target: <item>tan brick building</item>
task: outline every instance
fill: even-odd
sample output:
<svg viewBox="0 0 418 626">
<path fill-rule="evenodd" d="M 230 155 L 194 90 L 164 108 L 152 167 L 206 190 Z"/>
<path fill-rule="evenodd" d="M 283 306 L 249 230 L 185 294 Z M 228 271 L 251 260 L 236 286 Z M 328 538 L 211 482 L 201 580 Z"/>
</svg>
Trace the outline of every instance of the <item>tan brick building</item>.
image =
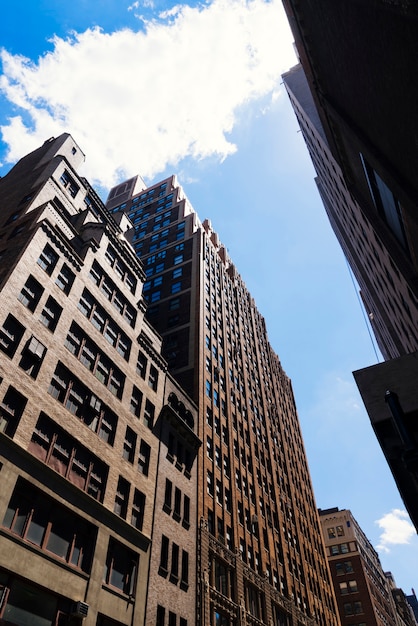
<svg viewBox="0 0 418 626">
<path fill-rule="evenodd" d="M 199 406 L 198 434 L 202 444 L 198 456 L 198 499 L 196 504 L 200 523 L 197 550 L 197 583 L 196 624 L 207 626 L 279 625 L 284 626 L 331 626 L 339 624 L 291 384 L 269 343 L 265 323 L 243 281 L 208 220 L 200 221 L 174 176 L 147 188 L 137 176 L 110 190 L 107 206 L 113 216 L 126 214 L 134 225 L 133 246 L 143 262 L 147 280 L 144 286 L 144 296 L 148 303 L 147 318 L 163 337 L 163 354 L 172 373 Z M 167 602 L 160 598 L 157 626 L 174 626 L 167 618 Z M 160 563 L 167 563 L 166 554 L 162 549 Z"/>
<path fill-rule="evenodd" d="M 146 305 L 141 294 L 145 275 L 129 241 L 130 224 L 122 214 L 113 220 L 88 182 L 75 172 L 85 157 L 70 135 L 61 135 L 22 159 L 0 183 L 0 623 L 39 626 L 111 626 L 156 624 L 156 603 L 165 598 L 170 625 L 189 626 L 195 623 L 197 514 L 196 507 L 197 465 L 195 460 L 198 447 L 196 406 L 167 372 L 167 363 L 161 355 L 161 339 L 144 318 Z M 162 531 L 170 552 L 171 577 L 161 576 L 150 566 L 160 553 Z"/>
</svg>

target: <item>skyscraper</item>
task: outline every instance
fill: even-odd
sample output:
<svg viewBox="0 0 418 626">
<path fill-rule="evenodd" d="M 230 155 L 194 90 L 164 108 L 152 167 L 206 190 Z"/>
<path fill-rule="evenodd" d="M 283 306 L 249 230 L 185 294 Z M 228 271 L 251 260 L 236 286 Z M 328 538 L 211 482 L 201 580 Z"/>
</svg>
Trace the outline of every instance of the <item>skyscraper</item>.
<svg viewBox="0 0 418 626">
<path fill-rule="evenodd" d="M 200 442 L 196 436 L 197 408 L 167 372 L 167 365 L 161 354 L 161 338 L 144 318 L 145 304 L 141 295 L 145 274 L 129 242 L 130 223 L 122 214 L 113 219 L 88 183 L 75 171 L 85 157 L 71 136 L 64 133 L 23 158 L 0 181 L 0 618 L 2 624 L 40 624 L 47 626 L 115 626 L 152 624 L 165 608 L 170 625 L 189 626 L 195 623 L 196 583 L 196 455 Z M 164 567 L 170 550 L 170 573 Z"/>
<path fill-rule="evenodd" d="M 417 186 L 418 148 L 415 106 L 418 96 L 418 80 L 411 60 L 417 52 L 418 28 L 416 3 L 392 1 L 320 0 L 314 3 L 309 0 L 283 0 L 294 35 L 302 67 L 293 68 L 283 78 L 317 172 L 317 184 L 331 224 L 360 287 L 363 304 L 381 352 L 386 361 L 397 360 L 357 372 L 355 376 L 377 437 L 387 459 L 406 506 L 417 529 L 418 457 L 414 423 L 410 416 L 416 411 L 414 365 L 418 348 L 418 273 Z M 394 409 L 395 396 L 398 407 Z"/>
<path fill-rule="evenodd" d="M 198 437 L 203 443 L 198 456 L 198 582 L 199 586 L 197 623 L 207 626 L 225 626 L 235 624 L 327 625 L 338 624 L 307 464 L 291 384 L 269 342 L 264 319 L 209 220 L 200 221 L 174 176 L 145 189 L 142 179 L 133 178 L 110 190 L 107 206 L 113 216 L 125 213 L 134 225 L 133 246 L 142 260 L 147 278 L 143 292 L 148 302 L 147 317 L 163 338 L 163 352 L 170 370 L 195 401 L 199 410 Z"/>
<path fill-rule="evenodd" d="M 339 626 L 339 622 L 290 381 L 269 343 L 264 321 L 237 270 L 207 219 L 202 224 L 173 176 L 147 189 L 138 176 L 111 190 L 107 209 L 88 182 L 76 173 L 85 156 L 71 136 L 65 133 L 26 156 L 0 181 L 0 591 L 0 622 L 52 626 L 232 626 L 274 624 L 282 626 Z"/>
<path fill-rule="evenodd" d="M 319 0 L 319 2 L 284 0 L 303 70 L 293 70 L 284 77 L 307 141 L 309 136 L 305 121 L 309 119 L 315 135 L 311 152 L 318 175 L 322 198 L 332 225 L 361 287 L 364 304 L 384 359 L 393 358 L 418 350 L 418 268 L 417 263 L 418 235 L 416 226 L 418 149 L 415 104 L 418 94 L 418 80 L 411 60 L 417 52 L 418 33 L 416 3 L 392 1 Z"/>
</svg>

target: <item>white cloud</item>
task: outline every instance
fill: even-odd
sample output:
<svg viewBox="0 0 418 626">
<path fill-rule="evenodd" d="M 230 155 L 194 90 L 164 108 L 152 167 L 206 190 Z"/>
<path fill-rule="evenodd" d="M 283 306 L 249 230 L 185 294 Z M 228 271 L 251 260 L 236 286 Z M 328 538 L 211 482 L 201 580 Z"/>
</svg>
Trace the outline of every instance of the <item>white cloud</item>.
<svg viewBox="0 0 418 626">
<path fill-rule="evenodd" d="M 416 532 L 409 519 L 409 517 L 406 511 L 398 509 L 393 509 L 391 512 L 384 515 L 375 522 L 383 531 L 379 539 L 379 543 L 376 550 L 387 553 L 390 552 L 390 546 L 401 544 L 408 544 Z"/>
<path fill-rule="evenodd" d="M 105 186 L 113 184 L 118 178 L 138 173 L 150 178 L 169 165 L 174 166 L 187 155 L 200 160 L 211 155 L 223 160 L 237 149 L 228 137 L 239 117 L 239 108 L 277 90 L 281 73 L 296 62 L 291 43 L 292 39 L 280 0 L 215 0 L 210 4 L 192 8 L 186 5 L 177 6 L 167 21 L 155 20 L 146 22 L 145 30 L 137 32 L 126 29 L 110 34 L 95 29 L 73 34 L 65 40 L 55 37 L 53 50 L 34 62 L 2 50 L 3 74 L 0 78 L 0 89 L 6 98 L 21 111 L 0 128 L 9 150 L 7 160 L 12 162 L 53 135 L 69 131 L 87 155 L 87 164 L 83 172 L 90 180 Z"/>
</svg>

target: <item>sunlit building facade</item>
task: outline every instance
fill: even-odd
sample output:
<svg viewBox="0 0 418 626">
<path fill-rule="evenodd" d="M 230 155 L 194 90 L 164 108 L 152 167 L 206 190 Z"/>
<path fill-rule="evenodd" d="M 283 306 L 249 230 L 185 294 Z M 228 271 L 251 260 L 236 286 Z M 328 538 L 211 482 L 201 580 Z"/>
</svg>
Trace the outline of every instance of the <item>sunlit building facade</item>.
<svg viewBox="0 0 418 626">
<path fill-rule="evenodd" d="M 112 219 L 88 182 L 76 173 L 85 156 L 69 134 L 51 140 L 19 161 L 0 183 L 0 624 L 40 626 L 124 626 L 156 623 L 157 605 L 164 597 L 171 626 L 191 626 L 195 623 L 197 514 L 196 497 L 197 410 L 195 405 L 167 372 L 167 364 L 161 353 L 161 338 L 144 317 L 146 306 L 142 293 L 145 273 L 129 241 L 130 222 L 122 215 Z M 161 544 L 171 552 L 171 575 L 159 575 L 153 561 L 160 560 Z"/>
<path fill-rule="evenodd" d="M 401 589 L 397 589 L 392 575 L 383 571 L 378 554 L 349 510 L 334 508 L 319 510 L 321 526 L 333 583 L 335 590 L 342 626 L 416 626 L 416 621 Z"/>
<path fill-rule="evenodd" d="M 162 337 L 164 357 L 172 374 L 197 404 L 199 416 L 197 434 L 202 443 L 198 456 L 198 513 L 197 576 L 198 588 L 196 623 L 205 626 L 227 626 L 273 624 L 283 626 L 337 625 L 339 621 L 326 561 L 306 458 L 290 381 L 269 343 L 264 319 L 209 220 L 201 221 L 173 176 L 147 188 L 139 177 L 131 179 L 110 190 L 107 206 L 113 216 L 123 213 L 128 216 L 135 229 L 132 242 L 143 263 L 147 279 L 143 291 L 148 304 L 146 316 Z M 172 625 L 161 617 L 156 626 Z"/>
</svg>

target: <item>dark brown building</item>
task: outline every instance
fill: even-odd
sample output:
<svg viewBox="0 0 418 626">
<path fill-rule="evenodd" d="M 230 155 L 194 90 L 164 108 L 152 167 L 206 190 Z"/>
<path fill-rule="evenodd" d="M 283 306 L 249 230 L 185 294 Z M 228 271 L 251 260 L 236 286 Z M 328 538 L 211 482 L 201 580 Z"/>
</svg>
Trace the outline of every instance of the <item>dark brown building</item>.
<svg viewBox="0 0 418 626">
<path fill-rule="evenodd" d="M 199 408 L 198 437 L 203 443 L 198 456 L 199 493 L 197 507 L 200 524 L 197 549 L 198 571 L 197 624 L 204 626 L 231 626 L 273 624 L 284 626 L 338 626 L 336 610 L 291 384 L 269 343 L 265 323 L 235 266 L 208 220 L 201 222 L 173 176 L 146 189 L 138 177 L 111 189 L 106 205 L 113 215 L 126 214 L 134 226 L 133 246 L 143 262 L 147 278 L 143 293 L 148 303 L 147 318 L 162 336 L 164 356 L 172 373 L 195 401 Z M 166 626 L 168 622 L 161 618 L 156 626 Z"/>
<path fill-rule="evenodd" d="M 195 622 L 197 514 L 197 411 L 195 405 L 167 372 L 167 364 L 161 353 L 161 338 L 144 317 L 146 306 L 142 293 L 145 273 L 129 241 L 130 222 L 122 215 L 112 218 L 90 185 L 75 172 L 85 156 L 69 134 L 53 139 L 19 161 L 0 183 L 0 623 L 52 626 L 121 626 L 157 623 L 157 604 L 164 599 L 170 626 L 192 626 Z M 170 555 L 171 571 L 162 571 L 168 561 L 160 561 L 160 554 Z"/>
<path fill-rule="evenodd" d="M 415 626 L 416 622 L 401 590 L 396 588 L 392 576 L 383 571 L 378 554 L 373 547 L 349 510 L 340 510 L 336 507 L 320 511 L 320 521 L 333 583 L 336 595 L 342 626 Z"/>
<path fill-rule="evenodd" d="M 418 129 L 415 111 L 418 98 L 418 79 L 412 59 L 416 58 L 418 50 L 418 12 L 416 3 L 406 0 L 283 0 L 295 38 L 301 64 L 283 77 L 317 172 L 317 184 L 332 226 L 360 287 L 361 296 L 379 347 L 386 361 L 395 360 L 394 364 L 377 366 L 355 374 L 374 428 L 407 508 L 418 530 L 417 436 L 407 411 L 392 410 L 397 397 L 401 406 L 416 406 L 416 390 L 413 382 L 406 391 L 404 381 L 412 381 L 418 345 L 418 184 L 416 174 L 418 166 Z M 382 408 L 386 391 L 391 402 Z"/>
<path fill-rule="evenodd" d="M 354 376 L 375 433 L 380 444 L 409 514 L 418 533 L 418 424 L 417 420 L 418 412 L 417 382 L 418 370 L 418 353 L 414 353 L 354 372 Z"/>
<path fill-rule="evenodd" d="M 345 188 L 352 200 L 339 196 L 339 183 L 334 189 L 336 197 L 323 185 L 321 194 L 333 227 L 362 289 L 363 300 L 381 351 L 385 358 L 394 358 L 418 349 L 418 267 L 417 262 L 418 240 L 417 218 L 418 188 L 416 173 L 418 165 L 418 133 L 415 111 L 418 94 L 418 80 L 412 60 L 418 53 L 418 17 L 416 3 L 405 1 L 367 0 L 363 2 L 356 0 L 283 0 L 312 97 L 312 107 L 316 109 L 314 127 L 319 118 L 327 150 L 341 172 Z M 289 72 L 289 87 L 303 108 L 302 81 Z M 320 185 L 324 177 L 317 168 Z M 322 146 L 316 146 L 322 159 Z"/>
</svg>

